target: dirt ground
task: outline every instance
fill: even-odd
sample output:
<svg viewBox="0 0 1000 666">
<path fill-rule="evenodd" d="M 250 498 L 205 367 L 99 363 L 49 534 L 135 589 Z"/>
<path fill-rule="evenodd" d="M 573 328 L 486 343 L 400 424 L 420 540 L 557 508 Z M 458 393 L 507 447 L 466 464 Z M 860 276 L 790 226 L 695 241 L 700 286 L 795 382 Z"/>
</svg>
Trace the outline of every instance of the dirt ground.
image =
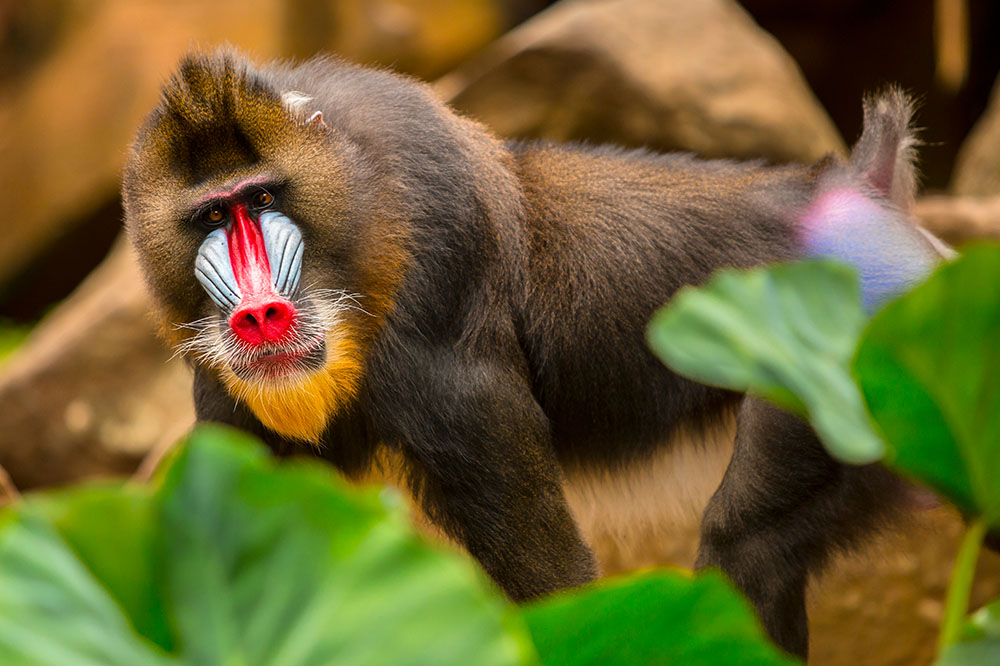
<svg viewBox="0 0 1000 666">
<path fill-rule="evenodd" d="M 809 604 L 811 635 L 810 666 L 922 666 L 932 663 L 948 580 L 963 528 L 961 518 L 951 509 L 941 507 L 921 511 L 904 527 L 880 537 L 863 551 L 841 558 L 811 586 Z M 694 526 L 683 530 L 671 543 L 652 539 L 628 552 L 609 542 L 595 544 L 608 573 L 667 563 L 690 566 L 693 561 L 697 538 Z M 973 609 L 1000 595 L 1000 555 L 984 550 L 980 559 L 972 597 Z"/>
</svg>

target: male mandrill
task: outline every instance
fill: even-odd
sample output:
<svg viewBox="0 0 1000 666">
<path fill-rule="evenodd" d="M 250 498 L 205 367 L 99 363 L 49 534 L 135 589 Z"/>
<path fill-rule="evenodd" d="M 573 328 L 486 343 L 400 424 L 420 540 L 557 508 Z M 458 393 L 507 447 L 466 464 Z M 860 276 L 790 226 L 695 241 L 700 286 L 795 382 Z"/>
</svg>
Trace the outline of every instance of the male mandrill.
<svg viewBox="0 0 1000 666">
<path fill-rule="evenodd" d="M 663 462 L 733 451 L 724 478 L 704 511 L 698 566 L 719 565 L 753 601 L 770 635 L 790 653 L 807 653 L 804 585 L 830 554 L 877 526 L 905 493 L 897 480 L 878 466 L 852 467 L 831 460 L 806 424 L 767 403 L 679 378 L 654 359 L 643 339 L 649 317 L 683 285 L 702 283 L 715 269 L 828 254 L 855 264 L 870 306 L 924 275 L 939 258 L 938 245 L 906 217 L 915 190 L 908 100 L 893 90 L 865 104 L 865 129 L 848 163 L 831 156 L 810 167 L 715 161 L 617 148 L 500 141 L 482 126 L 451 111 L 424 85 L 404 77 L 325 59 L 257 68 L 239 54 L 225 50 L 184 57 L 131 149 L 122 184 L 127 227 L 164 324 L 194 366 L 197 418 L 229 423 L 257 434 L 278 452 L 313 451 L 352 475 L 362 474 L 385 450 L 404 462 L 406 483 L 431 520 L 471 552 L 512 599 L 523 600 L 595 579 L 599 568 L 567 500 L 603 487 L 634 495 L 628 484 L 642 475 L 681 485 L 697 476 Z"/>
</svg>

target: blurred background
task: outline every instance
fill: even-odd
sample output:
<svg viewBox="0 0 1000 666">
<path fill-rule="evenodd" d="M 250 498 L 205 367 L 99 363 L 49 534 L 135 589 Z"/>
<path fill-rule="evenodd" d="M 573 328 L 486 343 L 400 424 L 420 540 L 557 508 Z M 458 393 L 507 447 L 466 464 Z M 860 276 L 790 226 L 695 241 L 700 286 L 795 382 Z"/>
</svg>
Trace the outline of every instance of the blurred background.
<svg viewBox="0 0 1000 666">
<path fill-rule="evenodd" d="M 1000 3 L 992 0 L 576 0 L 222 0 L 0 0 L 0 199 L 5 209 L 0 240 L 0 462 L 22 490 L 130 472 L 150 453 L 181 436 L 193 423 L 189 372 L 159 341 L 133 259 L 120 234 L 119 172 L 129 141 L 179 56 L 190 48 L 230 42 L 261 60 L 332 53 L 353 61 L 389 67 L 425 79 L 449 103 L 505 136 L 577 140 L 781 162 L 812 162 L 828 152 L 843 153 L 860 131 L 862 95 L 896 82 L 918 97 L 924 191 L 915 211 L 927 226 L 954 244 L 1000 236 Z M 910 522 L 861 555 L 844 559 L 812 589 L 815 664 L 929 664 L 961 520 L 945 507 L 916 512 Z M 623 550 L 606 533 L 591 534 L 609 571 L 668 562 L 691 565 L 696 527 L 679 524 L 667 533 L 651 529 L 648 541 Z M 985 556 L 972 601 L 1000 594 L 1000 557 Z"/>
</svg>

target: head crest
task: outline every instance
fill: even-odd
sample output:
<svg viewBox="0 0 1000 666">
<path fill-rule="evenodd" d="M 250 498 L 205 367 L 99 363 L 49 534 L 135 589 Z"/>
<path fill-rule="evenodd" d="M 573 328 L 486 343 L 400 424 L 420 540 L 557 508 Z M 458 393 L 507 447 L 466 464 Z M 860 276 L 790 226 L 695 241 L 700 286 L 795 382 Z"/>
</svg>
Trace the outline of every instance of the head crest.
<svg viewBox="0 0 1000 666">
<path fill-rule="evenodd" d="M 159 153 L 182 171 L 200 178 L 220 168 L 254 164 L 294 127 L 294 120 L 286 109 L 278 92 L 272 89 L 246 59 L 227 49 L 210 53 L 192 53 L 183 58 L 178 68 L 164 87 L 160 106 L 154 114 L 151 130 Z"/>
</svg>

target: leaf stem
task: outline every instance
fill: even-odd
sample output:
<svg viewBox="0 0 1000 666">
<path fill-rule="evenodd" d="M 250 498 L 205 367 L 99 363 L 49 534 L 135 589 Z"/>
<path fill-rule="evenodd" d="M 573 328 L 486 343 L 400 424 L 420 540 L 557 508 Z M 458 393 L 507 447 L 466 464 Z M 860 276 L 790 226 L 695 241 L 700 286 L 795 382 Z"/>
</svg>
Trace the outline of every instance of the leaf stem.
<svg viewBox="0 0 1000 666">
<path fill-rule="evenodd" d="M 949 646 L 959 641 L 963 624 L 967 615 L 969 600 L 979 552 L 984 538 L 987 526 L 985 520 L 980 517 L 973 521 L 966 530 L 957 555 L 949 586 L 939 641 L 939 653 Z"/>
</svg>

